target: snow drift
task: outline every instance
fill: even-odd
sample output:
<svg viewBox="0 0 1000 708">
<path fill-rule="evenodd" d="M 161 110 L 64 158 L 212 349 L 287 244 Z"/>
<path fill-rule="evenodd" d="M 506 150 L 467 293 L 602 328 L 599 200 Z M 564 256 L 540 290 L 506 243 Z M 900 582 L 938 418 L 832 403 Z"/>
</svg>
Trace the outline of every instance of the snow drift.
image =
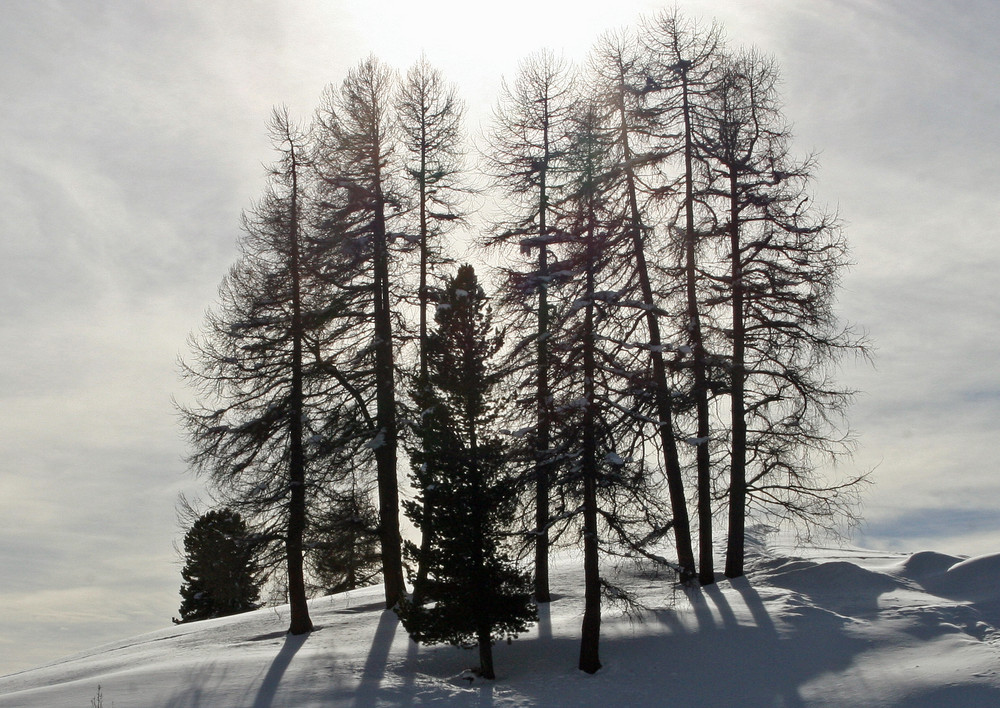
<svg viewBox="0 0 1000 708">
<path fill-rule="evenodd" d="M 87 706 L 100 684 L 105 706 L 119 708 L 303 708 L 311 706 L 631 706 L 898 706 L 936 708 L 1000 706 L 1000 554 L 966 559 L 928 552 L 906 555 L 850 549 L 760 547 L 753 555 L 749 577 L 704 588 L 680 588 L 648 567 L 609 568 L 647 608 L 640 616 L 606 607 L 601 644 L 602 670 L 592 677 L 575 670 L 582 605 L 582 574 L 576 557 L 563 557 L 553 567 L 554 602 L 540 608 L 540 623 L 518 640 L 496 647 L 497 682 L 480 681 L 463 669 L 476 663 L 473 655 L 452 647 L 422 647 L 410 642 L 394 614 L 382 610 L 380 586 L 311 601 L 310 609 L 318 630 L 305 637 L 286 636 L 287 608 L 271 608 L 232 617 L 178 626 L 102 647 L 40 668 L 0 678 L 0 707 Z"/>
</svg>

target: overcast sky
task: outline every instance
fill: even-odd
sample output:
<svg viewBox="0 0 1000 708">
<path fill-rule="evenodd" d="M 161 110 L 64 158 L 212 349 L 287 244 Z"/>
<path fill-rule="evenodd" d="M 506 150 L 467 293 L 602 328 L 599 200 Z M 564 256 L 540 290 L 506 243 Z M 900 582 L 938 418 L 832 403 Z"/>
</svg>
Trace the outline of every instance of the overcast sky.
<svg viewBox="0 0 1000 708">
<path fill-rule="evenodd" d="M 502 75 L 512 77 L 521 57 L 546 46 L 578 60 L 601 32 L 632 23 L 662 3 L 505 0 L 486 10 L 471 2 L 352 2 L 0 0 L 0 492 L 0 675 L 112 640 L 167 625 L 179 606 L 180 565 L 172 545 L 181 538 L 174 511 L 177 493 L 199 489 L 182 462 L 186 451 L 170 398 L 186 396 L 175 368 L 189 332 L 198 329 L 235 252 L 240 213 L 261 190 L 269 151 L 264 125 L 273 104 L 283 104 L 307 120 L 324 89 L 371 52 L 404 71 L 422 52 L 456 84 L 469 105 L 469 132 L 476 136 L 489 115 Z M 1000 485 L 996 449 L 1000 416 L 1000 302 L 997 296 L 1000 216 L 1000 5 L 991 0 L 744 0 L 681 0 L 688 16 L 721 20 L 733 44 L 753 44 L 775 56 L 782 70 L 787 116 L 794 122 L 797 150 L 820 152 L 815 198 L 839 210 L 852 245 L 855 266 L 844 280 L 839 312 L 869 330 L 879 350 L 875 369 L 845 362 L 840 380 L 864 391 L 850 415 L 862 445 L 844 473 L 875 468 L 876 483 L 866 499 L 867 524 L 855 539 L 869 546 L 973 554 L 1000 551 Z"/>
</svg>

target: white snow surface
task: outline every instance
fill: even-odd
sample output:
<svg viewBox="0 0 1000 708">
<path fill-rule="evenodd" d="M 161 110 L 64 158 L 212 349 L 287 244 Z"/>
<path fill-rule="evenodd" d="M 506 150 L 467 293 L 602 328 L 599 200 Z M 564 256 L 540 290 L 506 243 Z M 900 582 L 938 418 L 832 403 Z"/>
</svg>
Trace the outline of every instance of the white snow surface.
<svg viewBox="0 0 1000 708">
<path fill-rule="evenodd" d="M 606 606 L 600 648 L 603 669 L 591 676 L 576 670 L 582 603 L 581 561 L 576 555 L 561 556 L 552 568 L 553 603 L 539 607 L 540 623 L 510 644 L 500 643 L 495 648 L 496 682 L 479 680 L 465 670 L 476 663 L 475 653 L 448 646 L 426 647 L 411 643 L 392 611 L 384 611 L 380 586 L 310 601 L 310 610 L 318 629 L 308 636 L 287 636 L 287 607 L 264 609 L 238 616 L 177 626 L 95 649 L 39 668 L 0 678 L 0 707 L 86 707 L 101 685 L 104 706 L 119 708 L 271 708 L 413 706 L 579 707 L 654 706 L 771 706 L 775 707 L 840 706 L 946 708 L 1000 706 L 1000 554 L 964 559 L 927 551 L 911 555 L 847 548 L 796 548 L 755 543 L 747 577 L 706 587 L 679 587 L 652 569 L 631 565 L 602 571 L 624 585 L 649 608 L 638 619 Z"/>
</svg>

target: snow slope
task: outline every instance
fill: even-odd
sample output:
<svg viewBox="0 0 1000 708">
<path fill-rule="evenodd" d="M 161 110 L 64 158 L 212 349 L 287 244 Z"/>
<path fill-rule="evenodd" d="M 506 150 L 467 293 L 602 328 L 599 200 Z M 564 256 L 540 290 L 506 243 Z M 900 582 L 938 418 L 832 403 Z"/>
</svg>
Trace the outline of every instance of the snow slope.
<svg viewBox="0 0 1000 708">
<path fill-rule="evenodd" d="M 411 643 L 393 613 L 381 611 L 381 588 L 376 587 L 312 601 L 311 612 L 319 630 L 306 637 L 286 636 L 287 608 L 265 609 L 239 616 L 173 627 L 93 650 L 44 667 L 0 678 L 0 707 L 86 707 L 100 685 L 107 708 L 303 708 L 311 706 L 667 706 L 906 706 L 924 708 L 1000 706 L 1000 554 L 965 560 L 932 552 L 906 555 L 848 549 L 798 549 L 757 546 L 750 577 L 705 588 L 677 588 L 648 569 L 630 567 L 616 571 L 649 609 L 639 619 L 608 608 L 602 628 L 602 670 L 592 677 L 575 670 L 583 593 L 578 558 L 562 558 L 553 572 L 554 603 L 540 609 L 540 624 L 511 644 L 496 649 L 497 682 L 475 680 L 463 669 L 475 663 L 475 654 L 451 647 L 422 647 Z"/>
</svg>

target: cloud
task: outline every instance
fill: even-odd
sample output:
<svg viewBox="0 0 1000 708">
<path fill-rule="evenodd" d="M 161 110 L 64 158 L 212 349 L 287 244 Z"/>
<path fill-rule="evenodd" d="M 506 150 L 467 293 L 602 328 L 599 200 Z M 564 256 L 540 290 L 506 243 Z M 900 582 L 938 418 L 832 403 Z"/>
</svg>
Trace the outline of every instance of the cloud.
<svg viewBox="0 0 1000 708">
<path fill-rule="evenodd" d="M 935 506 L 896 511 L 884 510 L 883 515 L 868 519 L 862 526 L 857 538 L 860 544 L 901 551 L 931 550 L 965 556 L 981 555 L 998 552 L 997 537 L 1000 526 L 1000 511 L 995 507 L 967 506 Z"/>
</svg>

